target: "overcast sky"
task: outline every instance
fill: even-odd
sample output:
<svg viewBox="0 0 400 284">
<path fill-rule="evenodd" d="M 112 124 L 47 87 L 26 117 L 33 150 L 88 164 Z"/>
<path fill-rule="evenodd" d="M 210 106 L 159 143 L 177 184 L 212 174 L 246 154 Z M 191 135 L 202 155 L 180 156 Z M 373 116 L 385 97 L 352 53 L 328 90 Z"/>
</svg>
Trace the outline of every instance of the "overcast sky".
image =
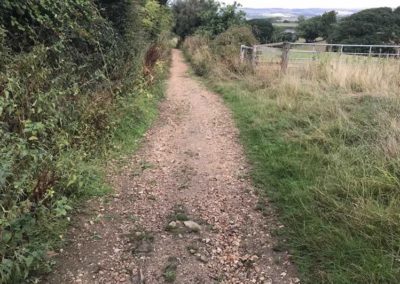
<svg viewBox="0 0 400 284">
<path fill-rule="evenodd" d="M 243 7 L 254 8 L 360 8 L 383 7 L 385 6 L 390 7 L 396 7 L 400 6 L 400 0 L 338 0 L 334 1 L 318 0 L 237 0 Z M 230 4 L 234 2 L 234 0 L 227 0 L 223 1 L 219 1 L 225 3 Z"/>
</svg>

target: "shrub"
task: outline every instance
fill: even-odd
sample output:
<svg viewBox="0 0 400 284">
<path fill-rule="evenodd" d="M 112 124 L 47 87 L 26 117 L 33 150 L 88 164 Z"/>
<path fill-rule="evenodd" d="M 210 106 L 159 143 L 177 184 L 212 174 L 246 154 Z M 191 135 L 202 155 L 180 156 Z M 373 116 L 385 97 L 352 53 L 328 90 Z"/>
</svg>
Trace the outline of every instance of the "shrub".
<svg viewBox="0 0 400 284">
<path fill-rule="evenodd" d="M 183 49 L 186 55 L 191 62 L 192 67 L 195 73 L 200 76 L 204 76 L 208 74 L 211 70 L 214 60 L 213 55 L 212 57 L 212 52 L 209 47 L 210 40 L 206 37 L 198 35 L 197 36 L 187 37 L 183 45 Z"/>
<path fill-rule="evenodd" d="M 246 26 L 235 26 L 220 34 L 213 40 L 203 36 L 199 35 L 186 38 L 183 45 L 183 49 L 186 55 L 191 62 L 192 67 L 196 74 L 202 76 L 207 75 L 212 72 L 213 75 L 224 76 L 229 76 L 237 74 L 245 73 L 251 70 L 251 66 L 240 63 L 240 45 L 255 45 L 257 42 L 250 28 Z"/>
<path fill-rule="evenodd" d="M 240 60 L 239 56 L 240 52 L 240 47 L 243 43 L 243 45 L 251 46 L 257 43 L 256 39 L 250 28 L 246 26 L 236 26 L 230 28 L 226 31 L 218 35 L 212 43 L 212 48 L 218 58 L 219 61 L 231 71 L 236 72 L 240 72 L 243 66 L 240 64 Z"/>
<path fill-rule="evenodd" d="M 143 60 L 149 45 L 158 43 L 158 35 L 168 30 L 169 15 L 163 8 L 149 0 L 142 7 L 135 1 L 120 1 L 114 7 L 104 6 L 101 14 L 96 6 L 109 1 L 85 1 L 77 0 L 55 1 L 14 1 L 6 0 L 0 2 L 0 242 L 0 282 L 18 282 L 27 277 L 30 271 L 40 268 L 46 251 L 50 249 L 57 236 L 58 229 L 65 221 L 67 212 L 71 207 L 71 200 L 96 190 L 101 184 L 93 170 L 85 166 L 88 161 L 107 150 L 115 125 L 111 117 L 122 98 L 143 95 Z M 116 22 L 115 13 L 123 2 L 123 22 Z M 154 14 L 158 15 L 157 22 L 153 24 Z M 151 34 L 148 38 L 143 32 Z"/>
</svg>

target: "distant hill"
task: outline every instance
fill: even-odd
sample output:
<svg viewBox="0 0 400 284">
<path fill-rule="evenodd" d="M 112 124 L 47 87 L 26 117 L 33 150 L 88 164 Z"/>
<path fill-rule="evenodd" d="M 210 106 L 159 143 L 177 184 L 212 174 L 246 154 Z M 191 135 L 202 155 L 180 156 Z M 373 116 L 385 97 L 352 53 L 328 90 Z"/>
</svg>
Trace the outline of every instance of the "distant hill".
<svg viewBox="0 0 400 284">
<path fill-rule="evenodd" d="M 280 18 L 283 20 L 295 21 L 298 17 L 302 15 L 308 18 L 321 15 L 325 12 L 333 9 L 312 8 L 306 9 L 297 9 L 275 8 L 241 8 L 245 13 L 246 11 L 247 18 L 251 19 L 258 18 Z M 341 17 L 347 16 L 359 11 L 358 9 L 336 9 L 338 13 L 338 16 L 343 16 Z"/>
</svg>

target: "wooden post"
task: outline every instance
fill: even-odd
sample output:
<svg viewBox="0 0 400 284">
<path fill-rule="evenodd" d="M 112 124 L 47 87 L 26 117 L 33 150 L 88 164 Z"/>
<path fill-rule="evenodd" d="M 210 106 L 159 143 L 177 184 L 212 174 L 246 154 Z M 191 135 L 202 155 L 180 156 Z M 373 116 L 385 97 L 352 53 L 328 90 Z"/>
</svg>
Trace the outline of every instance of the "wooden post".
<svg viewBox="0 0 400 284">
<path fill-rule="evenodd" d="M 282 50 L 281 67 L 281 71 L 282 73 L 286 73 L 288 67 L 289 55 L 290 47 L 290 43 L 286 42 L 284 43 L 283 44 Z"/>
<path fill-rule="evenodd" d="M 253 68 L 255 68 L 257 64 L 257 50 L 256 45 L 254 45 L 252 51 L 252 62 Z"/>
<path fill-rule="evenodd" d="M 240 54 L 240 63 L 243 64 L 244 62 L 244 58 L 245 56 L 244 51 L 245 53 L 244 45 L 241 45 Z"/>
<path fill-rule="evenodd" d="M 313 49 L 313 53 L 312 60 L 315 61 L 316 59 L 316 55 L 317 53 L 315 44 L 314 42 Z"/>
</svg>

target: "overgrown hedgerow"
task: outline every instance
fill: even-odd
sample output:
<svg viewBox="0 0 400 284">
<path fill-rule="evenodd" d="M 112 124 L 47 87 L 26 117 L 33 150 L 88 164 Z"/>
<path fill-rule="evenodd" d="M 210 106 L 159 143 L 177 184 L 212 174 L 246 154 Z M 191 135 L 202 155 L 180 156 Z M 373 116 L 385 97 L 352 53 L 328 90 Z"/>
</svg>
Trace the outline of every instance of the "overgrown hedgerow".
<svg viewBox="0 0 400 284">
<path fill-rule="evenodd" d="M 93 194 L 103 186 L 95 170 L 88 166 L 88 162 L 106 151 L 115 131 L 116 123 L 113 117 L 121 101 L 141 101 L 135 97 L 146 96 L 148 86 L 153 77 L 156 60 L 165 55 L 164 48 L 157 47 L 168 32 L 171 20 L 168 10 L 153 0 L 137 2 L 131 1 L 82 0 L 50 1 L 19 1 L 5 0 L 0 2 L 0 258 L 0 283 L 18 282 L 27 277 L 30 271 L 40 268 L 46 253 L 53 245 L 71 207 L 71 201 L 79 196 Z M 152 55 L 157 59 L 145 63 L 145 55 L 150 46 L 158 51 Z M 141 115 L 138 111 L 136 122 L 140 125 Z"/>
</svg>

